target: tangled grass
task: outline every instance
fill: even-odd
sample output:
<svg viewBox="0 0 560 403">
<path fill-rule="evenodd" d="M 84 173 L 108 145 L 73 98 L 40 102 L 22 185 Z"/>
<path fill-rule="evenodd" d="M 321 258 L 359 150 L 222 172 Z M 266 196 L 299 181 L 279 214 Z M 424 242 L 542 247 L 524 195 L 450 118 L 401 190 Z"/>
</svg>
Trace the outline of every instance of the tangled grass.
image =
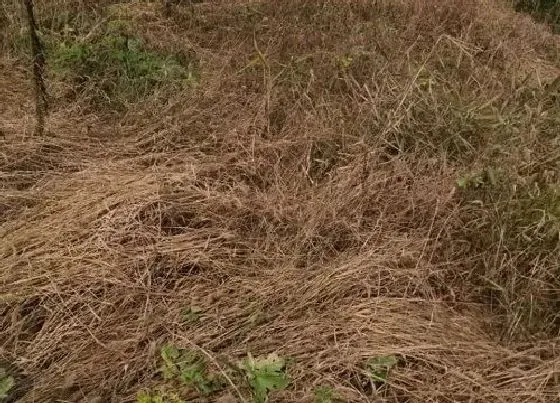
<svg viewBox="0 0 560 403">
<path fill-rule="evenodd" d="M 0 240 L 0 366 L 15 380 L 8 401 L 126 402 L 163 396 L 192 401 L 249 401 L 252 389 L 239 374 L 239 360 L 275 353 L 285 358 L 290 385 L 270 392 L 269 401 L 313 401 L 317 396 L 349 402 L 552 402 L 559 399 L 560 276 L 559 107 L 560 38 L 527 17 L 491 0 L 449 1 L 222 1 L 185 4 L 178 2 L 102 2 L 90 7 L 77 0 L 52 0 L 37 5 L 41 26 L 73 33 L 74 40 L 95 43 L 98 28 L 108 21 L 121 21 L 152 53 L 196 61 L 200 75 L 197 86 L 180 87 L 164 82 L 118 109 L 96 102 L 97 90 L 55 74 L 49 80 L 53 108 L 43 138 L 33 137 L 27 65 L 17 44 L 21 23 L 15 0 L 3 5 L 0 20 L 9 28 L 2 34 L 0 72 Z M 224 387 L 209 394 L 171 382 L 160 373 L 162 346 L 193 350 L 204 357 L 209 373 L 227 377 Z M 372 377 L 367 367 L 381 357 L 391 357 L 391 369 Z M 127 93 L 119 76 L 106 75 L 103 84 Z M 69 88 L 77 94 L 69 103 Z"/>
</svg>

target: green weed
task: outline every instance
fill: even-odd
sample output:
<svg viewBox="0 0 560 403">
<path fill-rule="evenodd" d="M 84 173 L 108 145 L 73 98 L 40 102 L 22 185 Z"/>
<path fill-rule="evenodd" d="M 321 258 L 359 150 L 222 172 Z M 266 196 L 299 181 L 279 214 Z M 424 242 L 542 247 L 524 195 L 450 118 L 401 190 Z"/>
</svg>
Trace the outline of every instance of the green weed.
<svg viewBox="0 0 560 403">
<path fill-rule="evenodd" d="M 284 359 L 275 354 L 270 354 L 265 358 L 255 359 L 248 353 L 248 357 L 240 363 L 240 368 L 245 372 L 249 384 L 252 390 L 255 403 L 266 403 L 268 400 L 268 393 L 272 391 L 285 389 L 289 384 L 289 379 L 285 371 L 286 363 Z"/>
<path fill-rule="evenodd" d="M 163 363 L 160 371 L 164 379 L 169 380 L 176 379 L 187 386 L 193 387 L 204 396 L 223 388 L 223 384 L 222 380 L 218 375 L 211 373 L 207 370 L 207 365 L 203 357 L 196 352 L 190 350 L 180 349 L 172 345 L 165 345 L 161 351 L 161 356 Z"/>
</svg>

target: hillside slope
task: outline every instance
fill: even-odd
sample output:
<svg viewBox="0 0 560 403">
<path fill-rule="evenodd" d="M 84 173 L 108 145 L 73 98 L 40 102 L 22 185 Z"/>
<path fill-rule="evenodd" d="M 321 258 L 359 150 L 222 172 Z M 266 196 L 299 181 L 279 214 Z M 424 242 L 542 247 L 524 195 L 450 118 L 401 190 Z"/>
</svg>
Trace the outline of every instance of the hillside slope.
<svg viewBox="0 0 560 403">
<path fill-rule="evenodd" d="M 215 402 L 264 401 L 246 360 L 249 354 L 258 362 L 272 352 L 269 402 L 560 402 L 560 36 L 500 2 L 487 0 L 359 0 L 167 1 L 163 2 L 103 0 L 93 6 L 77 0 L 37 2 L 36 16 L 46 50 L 50 112 L 43 137 L 34 136 L 33 94 L 25 22 L 17 0 L 0 6 L 0 23 L 8 28 L 0 35 L 0 362 L 4 382 L 13 381 L 6 400 L 25 402 Z"/>
</svg>

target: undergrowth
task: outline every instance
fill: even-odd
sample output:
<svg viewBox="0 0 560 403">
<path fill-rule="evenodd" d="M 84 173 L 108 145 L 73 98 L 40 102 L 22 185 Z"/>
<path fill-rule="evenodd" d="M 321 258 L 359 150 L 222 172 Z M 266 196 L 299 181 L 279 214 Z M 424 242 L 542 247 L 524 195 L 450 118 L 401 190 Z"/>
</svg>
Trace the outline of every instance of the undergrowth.
<svg viewBox="0 0 560 403">
<path fill-rule="evenodd" d="M 239 362 L 237 366 L 233 366 L 227 361 L 223 363 L 229 375 L 220 368 L 221 372 L 209 367 L 206 357 L 199 352 L 187 349 L 179 348 L 168 343 L 161 350 L 162 365 L 159 371 L 164 382 L 147 391 L 143 390 L 137 393 L 137 403 L 182 403 L 185 395 L 192 395 L 193 390 L 198 396 L 207 397 L 218 394 L 229 386 L 226 381 L 231 382 L 233 378 L 241 390 L 249 389 L 253 403 L 265 403 L 269 401 L 269 393 L 287 388 L 289 384 L 289 379 L 286 373 L 286 360 L 276 354 L 270 354 L 266 357 L 255 358 L 249 353 L 247 358 Z M 236 389 L 239 398 L 244 399 L 237 388 Z M 231 385 L 236 388 L 235 384 Z"/>
<path fill-rule="evenodd" d="M 48 38 L 47 60 L 56 80 L 74 81 L 73 91 L 77 93 L 84 92 L 98 103 L 116 107 L 144 98 L 163 85 L 195 86 L 198 80 L 198 73 L 193 62 L 184 65 L 175 57 L 158 53 L 147 49 L 140 38 L 115 29 L 109 29 L 101 35 L 85 40 L 79 37 L 71 37 L 60 39 Z"/>
</svg>

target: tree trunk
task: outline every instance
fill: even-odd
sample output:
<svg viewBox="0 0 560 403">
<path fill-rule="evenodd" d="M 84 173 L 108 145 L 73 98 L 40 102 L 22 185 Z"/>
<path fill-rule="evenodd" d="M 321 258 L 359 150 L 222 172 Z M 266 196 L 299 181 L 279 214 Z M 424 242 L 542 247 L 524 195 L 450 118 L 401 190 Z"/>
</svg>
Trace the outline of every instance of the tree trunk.
<svg viewBox="0 0 560 403">
<path fill-rule="evenodd" d="M 42 135 L 44 131 L 45 122 L 48 106 L 46 89 L 43 76 L 45 68 L 45 60 L 44 49 L 37 33 L 37 26 L 34 14 L 34 9 L 33 0 L 23 0 L 26 12 L 31 43 L 31 48 L 33 60 L 33 76 L 35 95 L 35 110 L 36 120 L 35 135 Z"/>
</svg>

